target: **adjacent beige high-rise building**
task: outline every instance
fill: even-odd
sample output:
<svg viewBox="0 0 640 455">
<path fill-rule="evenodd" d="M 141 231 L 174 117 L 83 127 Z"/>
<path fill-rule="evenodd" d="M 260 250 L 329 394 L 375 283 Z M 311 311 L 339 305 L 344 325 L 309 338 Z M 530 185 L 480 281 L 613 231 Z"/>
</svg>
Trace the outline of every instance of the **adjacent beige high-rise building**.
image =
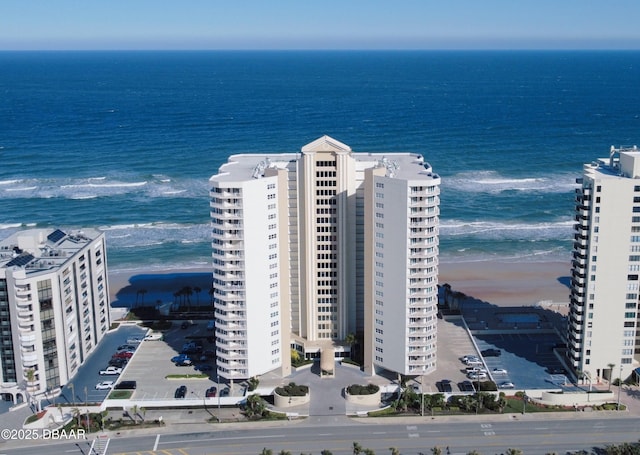
<svg viewBox="0 0 640 455">
<path fill-rule="evenodd" d="M 351 333 L 360 340 L 358 347 L 364 351 L 365 370 L 372 374 L 381 369 L 412 375 L 425 374 L 435 369 L 436 338 L 439 178 L 420 155 L 405 153 L 356 153 L 348 146 L 326 135 L 301 148 L 301 153 L 257 155 L 233 155 L 210 180 L 217 348 L 219 374 L 229 379 L 246 378 L 278 369 L 284 376 L 290 372 L 291 348 L 307 358 L 320 357 L 321 352 L 341 358 L 352 348 L 345 341 Z"/>
</svg>

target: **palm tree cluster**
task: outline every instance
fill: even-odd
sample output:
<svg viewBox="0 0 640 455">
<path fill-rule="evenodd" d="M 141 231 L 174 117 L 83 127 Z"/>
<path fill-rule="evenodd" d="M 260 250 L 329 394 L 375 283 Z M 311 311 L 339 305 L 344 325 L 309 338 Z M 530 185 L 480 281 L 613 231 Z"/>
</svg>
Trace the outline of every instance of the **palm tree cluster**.
<svg viewBox="0 0 640 455">
<path fill-rule="evenodd" d="M 187 311 L 198 310 L 201 308 L 200 303 L 200 295 L 202 291 L 201 287 L 195 286 L 193 287 L 189 286 L 185 286 L 173 293 L 174 299 L 173 305 L 173 309 L 180 311 Z M 196 301 L 194 306 L 191 298 L 195 293 Z M 212 293 L 210 291 L 210 296 Z"/>
</svg>

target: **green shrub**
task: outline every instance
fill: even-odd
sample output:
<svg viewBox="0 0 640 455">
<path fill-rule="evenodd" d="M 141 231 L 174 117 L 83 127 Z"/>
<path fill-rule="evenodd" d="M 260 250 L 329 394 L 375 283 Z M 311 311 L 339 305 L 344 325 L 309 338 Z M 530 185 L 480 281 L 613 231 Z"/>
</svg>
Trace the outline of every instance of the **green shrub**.
<svg viewBox="0 0 640 455">
<path fill-rule="evenodd" d="M 353 384 L 347 388 L 347 392 L 351 395 L 369 395 L 377 393 L 380 387 L 374 384 L 369 384 L 365 386 L 357 384 Z"/>
<path fill-rule="evenodd" d="M 292 396 L 290 397 L 299 396 L 303 396 L 307 395 L 309 390 L 308 386 L 302 385 L 298 385 L 292 382 L 287 385 L 283 387 L 279 387 L 275 390 L 278 395 L 283 396 Z"/>
</svg>

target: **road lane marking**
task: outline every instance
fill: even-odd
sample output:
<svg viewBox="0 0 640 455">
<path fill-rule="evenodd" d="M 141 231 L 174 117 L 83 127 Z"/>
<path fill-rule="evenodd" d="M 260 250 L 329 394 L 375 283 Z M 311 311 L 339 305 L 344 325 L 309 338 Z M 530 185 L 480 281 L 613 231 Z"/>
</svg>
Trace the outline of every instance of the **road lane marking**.
<svg viewBox="0 0 640 455">
<path fill-rule="evenodd" d="M 159 440 L 160 438 L 160 434 L 157 434 L 155 442 L 153 449 L 153 451 L 157 451 L 158 447 Z"/>
<path fill-rule="evenodd" d="M 408 436 L 410 438 L 418 438 L 420 437 L 419 433 L 409 433 Z"/>
<path fill-rule="evenodd" d="M 407 431 L 413 431 L 417 430 L 417 426 L 413 425 L 406 427 Z"/>
<path fill-rule="evenodd" d="M 386 432 L 382 431 L 378 432 L 372 432 L 372 434 L 386 434 Z"/>
<path fill-rule="evenodd" d="M 333 434 L 329 433 L 320 433 L 322 434 L 318 434 L 318 436 L 330 436 Z"/>
<path fill-rule="evenodd" d="M 220 438 L 208 438 L 196 439 L 195 441 L 200 441 L 204 442 L 209 441 L 214 441 L 237 440 L 258 439 L 275 438 L 283 438 L 287 436 L 283 434 L 278 435 L 273 435 L 251 436 L 228 437 Z M 165 445 L 172 444 L 176 444 L 193 443 L 195 440 L 191 440 L 169 441 L 163 441 L 159 443 Z"/>
</svg>

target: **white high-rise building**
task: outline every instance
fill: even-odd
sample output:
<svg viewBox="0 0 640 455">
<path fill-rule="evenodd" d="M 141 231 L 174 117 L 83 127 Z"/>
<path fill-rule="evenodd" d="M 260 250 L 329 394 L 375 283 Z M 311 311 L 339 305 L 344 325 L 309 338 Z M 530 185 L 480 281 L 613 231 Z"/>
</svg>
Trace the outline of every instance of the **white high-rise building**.
<svg viewBox="0 0 640 455">
<path fill-rule="evenodd" d="M 19 396 L 23 399 L 54 390 L 69 382 L 106 333 L 110 325 L 106 254 L 104 234 L 92 229 L 71 233 L 50 229 L 34 229 L 18 232 L 0 242 L 0 392 L 15 402 Z"/>
<path fill-rule="evenodd" d="M 357 335 L 364 350 L 365 370 L 373 374 L 380 368 L 410 375 L 427 374 L 435 369 L 436 338 L 439 178 L 420 155 L 405 153 L 355 153 L 346 145 L 325 135 L 302 148 L 301 153 L 233 155 L 211 179 L 211 207 L 218 374 L 229 379 L 243 379 L 278 369 L 282 375 L 289 375 L 291 348 L 307 358 L 317 358 L 323 351 L 340 359 L 351 348 L 345 341 L 350 334 Z"/>
<path fill-rule="evenodd" d="M 640 338 L 637 331 L 640 305 L 640 151 L 635 147 L 628 149 L 611 147 L 610 156 L 585 165 L 583 177 L 578 180 L 582 187 L 577 189 L 570 308 L 568 327 L 568 352 L 569 360 L 575 369 L 583 372 L 594 381 L 598 378 L 614 380 L 621 376 L 623 380 L 637 367 Z"/>
</svg>

